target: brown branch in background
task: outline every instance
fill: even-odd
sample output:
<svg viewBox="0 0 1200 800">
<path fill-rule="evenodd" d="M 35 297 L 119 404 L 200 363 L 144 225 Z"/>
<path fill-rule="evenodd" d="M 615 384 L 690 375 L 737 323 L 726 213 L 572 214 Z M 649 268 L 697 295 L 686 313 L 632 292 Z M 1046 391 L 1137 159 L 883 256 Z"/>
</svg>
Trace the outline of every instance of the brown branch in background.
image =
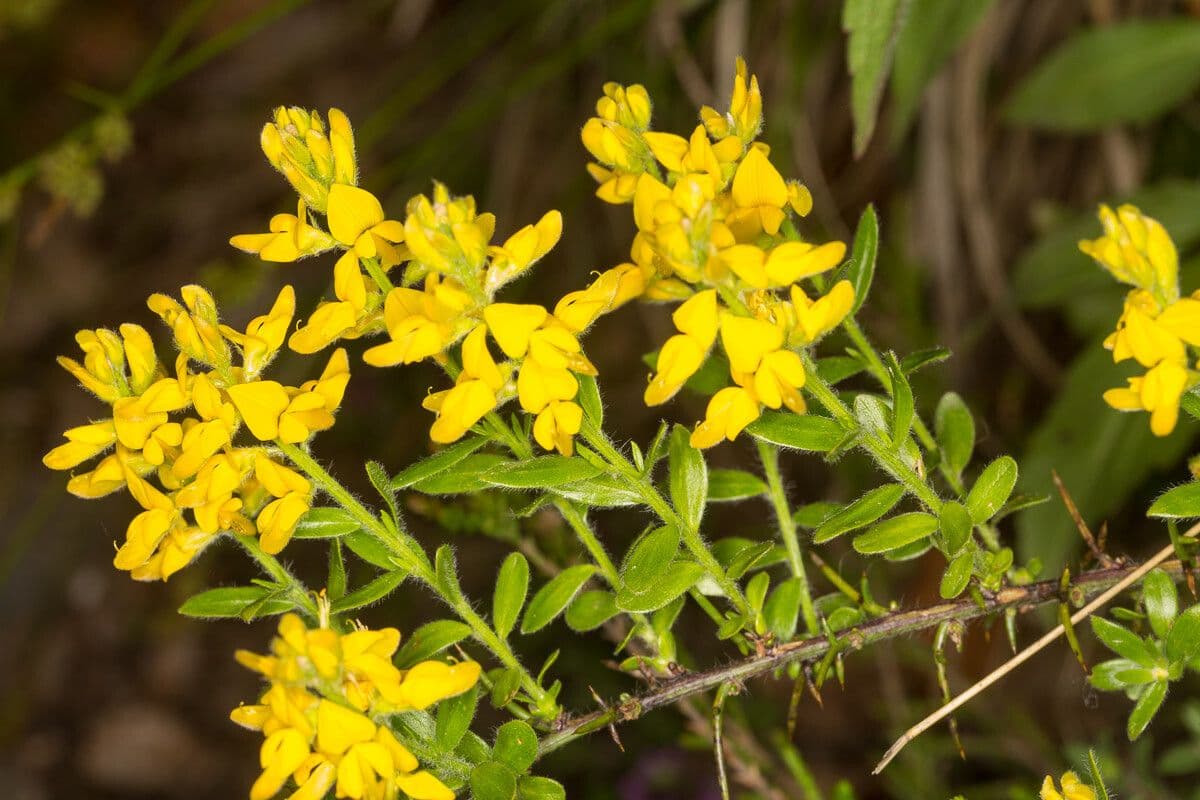
<svg viewBox="0 0 1200 800">
<path fill-rule="evenodd" d="M 1052 478 L 1067 510 L 1089 550 L 1092 556 L 1101 567 L 1109 568 L 1115 565 L 1115 561 L 1103 551 L 1103 547 L 1099 544 L 1087 525 L 1063 482 L 1056 470 L 1052 470 Z"/>
<path fill-rule="evenodd" d="M 702 70 L 687 47 L 686 39 L 680 21 L 680 10 L 678 2 L 668 0 L 658 5 L 652 19 L 653 30 L 659 42 L 665 50 L 674 68 L 677 79 L 691 103 L 696 106 L 711 104 L 714 100 L 714 91 L 707 81 Z"/>
<path fill-rule="evenodd" d="M 815 638 L 778 645 L 762 655 L 740 660 L 726 666 L 692 673 L 664 682 L 654 689 L 627 698 L 609 710 L 561 717 L 556 721 L 555 730 L 544 737 L 539 746 L 540 756 L 549 753 L 577 738 L 602 728 L 636 719 L 646 712 L 670 705 L 728 682 L 741 682 L 770 672 L 797 661 L 809 662 L 826 654 L 832 645 L 829 639 Z M 856 650 L 871 644 L 931 629 L 947 621 L 969 621 L 1010 609 L 1026 610 L 1059 600 L 1061 593 L 1059 580 L 1053 579 L 1022 586 L 1009 587 L 986 597 L 981 604 L 970 598 L 909 611 L 894 612 L 840 634 L 839 641 Z M 1081 574 L 1071 587 L 1089 598 L 1096 596 L 1154 566 L 1148 561 L 1146 565 L 1094 570 Z M 1177 579 L 1182 578 L 1183 568 L 1178 561 L 1161 564 L 1163 569 Z"/>
<path fill-rule="evenodd" d="M 986 181 L 988 144 L 985 122 L 984 94 L 988 85 L 987 76 L 994 49 L 1016 17 L 1013 11 L 1015 5 L 997 4 L 966 43 L 954 71 L 954 121 L 956 169 L 971 261 L 989 306 L 1005 336 L 1022 362 L 1047 386 L 1057 386 L 1061 377 L 1061 367 L 1021 314 L 1011 298 L 993 210 L 989 201 L 989 188 Z"/>
</svg>

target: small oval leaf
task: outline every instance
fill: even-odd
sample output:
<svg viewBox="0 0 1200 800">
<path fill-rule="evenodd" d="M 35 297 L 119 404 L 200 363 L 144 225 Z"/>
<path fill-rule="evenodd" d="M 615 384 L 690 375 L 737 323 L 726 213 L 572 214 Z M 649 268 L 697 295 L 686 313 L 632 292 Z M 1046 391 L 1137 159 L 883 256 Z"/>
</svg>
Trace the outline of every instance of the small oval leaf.
<svg viewBox="0 0 1200 800">
<path fill-rule="evenodd" d="M 782 447 L 814 452 L 830 452 L 845 438 L 847 431 L 836 421 L 830 418 L 814 414 L 806 414 L 800 415 L 788 412 L 767 412 L 745 429 L 756 438 Z"/>
<path fill-rule="evenodd" d="M 937 530 L 938 522 L 937 518 L 922 512 L 911 512 L 898 515 L 875 525 L 866 532 L 853 539 L 853 549 L 862 554 L 874 554 L 883 553 L 914 544 L 929 536 Z"/>
<path fill-rule="evenodd" d="M 530 602 L 521 624 L 521 633 L 528 634 L 539 630 L 554 620 L 568 605 L 583 585 L 595 573 L 595 567 L 587 563 L 567 568 L 538 590 Z"/>
<path fill-rule="evenodd" d="M 502 638 L 506 638 L 514 627 L 519 616 L 527 595 L 529 582 L 529 565 L 524 555 L 515 551 L 505 559 L 498 573 L 494 592 L 492 616 L 495 630 Z"/>
<path fill-rule="evenodd" d="M 987 521 L 998 512 L 1011 495 L 1018 476 L 1017 463 L 1010 456 L 1001 456 L 993 461 L 986 467 L 970 490 L 966 502 L 972 520 L 978 525 Z"/>
<path fill-rule="evenodd" d="M 827 517 L 814 531 L 814 543 L 821 544 L 848 532 L 873 523 L 891 510 L 904 495 L 905 490 L 902 484 L 885 484 L 871 490 L 844 508 Z"/>
</svg>

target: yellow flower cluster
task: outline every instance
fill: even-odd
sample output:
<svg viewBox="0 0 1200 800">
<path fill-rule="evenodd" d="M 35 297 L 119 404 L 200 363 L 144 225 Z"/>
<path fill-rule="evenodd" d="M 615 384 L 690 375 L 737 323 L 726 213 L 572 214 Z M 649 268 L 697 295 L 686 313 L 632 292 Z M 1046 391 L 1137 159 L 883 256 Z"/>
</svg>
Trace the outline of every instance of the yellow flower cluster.
<svg viewBox="0 0 1200 800">
<path fill-rule="evenodd" d="M 1079 248 L 1120 281 L 1135 287 L 1127 296 L 1114 332 L 1105 341 L 1105 347 L 1112 351 L 1115 363 L 1134 358 L 1147 372 L 1128 380 L 1128 386 L 1105 391 L 1104 400 L 1119 411 L 1150 411 L 1150 428 L 1156 436 L 1166 436 L 1176 427 L 1182 394 L 1200 381 L 1189 347 L 1200 347 L 1200 291 L 1181 299 L 1178 278 L 1178 255 L 1173 242 L 1163 226 L 1131 205 L 1122 205 L 1115 211 L 1102 205 L 1098 214 L 1105 231 L 1103 237 L 1079 242 Z"/>
<path fill-rule="evenodd" d="M 401 638 L 395 627 L 378 630 L 359 628 L 344 635 L 328 627 L 309 628 L 298 615 L 282 616 L 270 656 L 238 650 L 237 661 L 266 677 L 270 685 L 258 704 L 240 706 L 231 713 L 231 720 L 266 736 L 259 755 L 263 771 L 250 790 L 250 800 L 266 800 L 277 795 L 291 777 L 298 788 L 289 795 L 290 800 L 321 800 L 333 789 L 337 798 L 393 800 L 402 794 L 413 800 L 453 800 L 455 794 L 434 775 L 419 768 L 418 760 L 396 737 L 383 719 L 398 712 L 425 709 L 440 701 L 466 691 L 476 684 L 481 671 L 478 662 L 446 663 L 429 660 L 402 671 L 391 662 Z"/>
<path fill-rule="evenodd" d="M 855 294 L 849 281 L 840 281 L 822 295 L 811 297 L 798 282 L 824 273 L 843 260 L 846 246 L 840 242 L 817 244 L 801 239 L 790 217 L 804 217 L 812 208 L 811 194 L 800 183 L 786 181 L 770 162 L 768 146 L 756 140 L 762 127 L 762 100 L 757 80 L 739 59 L 728 113 L 702 108 L 701 122 L 688 137 L 649 130 L 651 103 L 644 87 L 607 84 L 593 116 L 582 129 L 583 144 L 597 161 L 588 170 L 601 183 L 596 195 L 609 203 L 631 203 L 637 232 L 631 248 L 631 261 L 619 268 L 647 300 L 684 300 L 672 317 L 678 332 L 664 343 L 644 398 L 648 406 L 667 402 L 706 360 L 718 337 L 728 358 L 733 385 L 720 390 L 710 399 L 705 420 L 698 424 L 690 441 L 703 448 L 734 437 L 766 408 L 787 408 L 803 414 L 804 365 L 796 349 L 807 347 L 837 326 L 853 308 Z"/>
<path fill-rule="evenodd" d="M 182 288 L 182 303 L 165 295 L 152 295 L 147 305 L 172 329 L 178 353 L 172 376 L 158 358 L 151 336 L 140 325 L 122 324 L 117 332 L 106 329 L 80 331 L 75 337 L 83 352 L 83 363 L 62 356 L 58 362 L 111 409 L 111 417 L 65 431 L 66 442 L 47 453 L 43 461 L 51 469 L 68 470 L 106 453 L 90 471 L 71 476 L 67 490 L 82 498 L 98 498 L 125 487 L 143 509 L 131 522 L 113 563 L 139 580 L 165 579 L 189 563 L 222 532 L 258 533 L 263 550 L 275 554 L 285 547 L 300 517 L 308 510 L 312 491 L 309 481 L 277 460 L 268 446 L 234 446 L 234 439 L 243 423 L 261 444 L 279 440 L 296 444 L 331 426 L 349 377 L 346 351 L 336 350 L 320 378 L 293 388 L 259 377 L 281 347 L 294 315 L 294 291 L 286 285 L 267 314 L 253 319 L 242 332 L 220 323 L 214 299 L 198 285 Z"/>
<path fill-rule="evenodd" d="M 1062 775 L 1059 784 L 1061 788 L 1061 792 L 1056 788 L 1052 776 L 1046 776 L 1040 790 L 1039 795 L 1040 800 L 1096 800 L 1096 792 L 1089 786 L 1081 782 L 1076 773 L 1069 771 Z"/>
<path fill-rule="evenodd" d="M 387 219 L 378 198 L 356 185 L 353 134 L 344 114 L 332 108 L 327 126 L 315 112 L 280 108 L 263 132 L 262 144 L 269 161 L 284 174 L 300 196 L 297 214 L 276 214 L 267 233 L 234 236 L 232 245 L 270 261 L 290 261 L 337 248 L 344 251 L 334 266 L 334 301 L 323 302 L 287 342 L 294 351 L 311 354 L 337 340 L 385 331 L 389 341 L 366 350 L 363 360 L 379 368 L 434 358 L 456 376 L 453 388 L 430 395 L 424 406 L 438 414 L 430 436 L 441 444 L 457 440 L 491 410 L 515 395 L 524 410 L 535 415 L 534 438 L 544 448 L 570 454 L 582 421 L 577 376 L 596 374 L 577 338 L 599 315 L 642 293 L 641 272 L 623 266 L 602 274 L 587 288 L 564 297 L 552 312 L 540 305 L 495 303 L 496 293 L 547 254 L 562 234 L 562 216 L 551 210 L 535 225 L 526 225 L 500 244 L 492 244 L 496 223 L 493 214 L 477 213 L 473 197 L 453 197 L 443 184 L 435 184 L 432 196 L 419 195 L 408 201 L 404 222 Z M 405 261 L 403 286 L 393 287 L 386 272 Z M 309 208 L 325 214 L 328 232 L 313 223 Z M 509 360 L 498 364 L 490 349 L 489 337 Z M 450 350 L 462 343 L 457 364 Z"/>
</svg>

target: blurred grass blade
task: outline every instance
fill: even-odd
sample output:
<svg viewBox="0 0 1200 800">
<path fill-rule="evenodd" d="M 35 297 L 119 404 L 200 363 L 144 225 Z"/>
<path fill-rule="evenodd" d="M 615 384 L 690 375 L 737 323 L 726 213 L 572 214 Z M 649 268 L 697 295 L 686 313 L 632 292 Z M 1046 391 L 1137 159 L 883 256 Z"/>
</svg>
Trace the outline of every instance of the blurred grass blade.
<svg viewBox="0 0 1200 800">
<path fill-rule="evenodd" d="M 851 100 L 854 123 L 854 152 L 857 157 L 864 152 L 874 132 L 882 92 L 890 70 L 896 40 L 911 0 L 847 0 L 843 10 L 842 25 L 848 36 L 847 51 L 847 65 L 852 79 Z"/>
</svg>

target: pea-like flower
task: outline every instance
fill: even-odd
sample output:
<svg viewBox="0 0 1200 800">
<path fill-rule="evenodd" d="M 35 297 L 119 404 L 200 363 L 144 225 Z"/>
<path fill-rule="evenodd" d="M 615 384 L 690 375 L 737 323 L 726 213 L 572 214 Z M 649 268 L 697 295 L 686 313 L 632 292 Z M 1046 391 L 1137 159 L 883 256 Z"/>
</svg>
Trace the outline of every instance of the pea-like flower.
<svg viewBox="0 0 1200 800">
<path fill-rule="evenodd" d="M 1062 775 L 1059 784 L 1061 791 L 1056 787 L 1052 776 L 1046 776 L 1040 789 L 1039 796 L 1040 800 L 1096 800 L 1097 796 L 1093 788 L 1083 783 L 1074 772 L 1068 771 Z"/>
</svg>

